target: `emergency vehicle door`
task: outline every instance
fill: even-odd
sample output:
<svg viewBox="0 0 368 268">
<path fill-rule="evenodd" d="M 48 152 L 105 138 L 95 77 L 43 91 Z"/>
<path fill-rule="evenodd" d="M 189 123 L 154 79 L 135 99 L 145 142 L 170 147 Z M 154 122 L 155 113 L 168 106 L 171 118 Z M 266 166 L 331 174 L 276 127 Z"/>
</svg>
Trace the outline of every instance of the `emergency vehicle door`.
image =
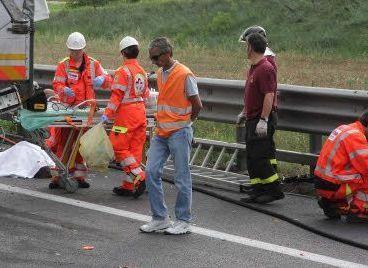
<svg viewBox="0 0 368 268">
<path fill-rule="evenodd" d="M 49 14 L 46 0 L 0 0 L 0 113 L 15 109 L 20 106 L 20 101 L 25 101 L 34 94 L 33 81 L 33 55 L 34 21 L 47 19 Z"/>
</svg>

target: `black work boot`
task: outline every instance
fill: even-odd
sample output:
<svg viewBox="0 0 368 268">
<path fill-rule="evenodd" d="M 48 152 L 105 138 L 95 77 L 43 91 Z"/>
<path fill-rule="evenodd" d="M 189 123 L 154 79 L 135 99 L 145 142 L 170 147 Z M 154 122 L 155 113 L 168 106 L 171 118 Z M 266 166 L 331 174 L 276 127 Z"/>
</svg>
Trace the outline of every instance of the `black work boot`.
<svg viewBox="0 0 368 268">
<path fill-rule="evenodd" d="M 240 200 L 241 202 L 248 203 L 256 203 L 256 201 L 255 201 L 257 197 L 263 194 L 263 190 L 259 187 L 253 186 L 252 190 L 248 193 L 248 197 L 242 198 Z"/>
<path fill-rule="evenodd" d="M 114 187 L 113 190 L 114 193 L 120 196 L 132 196 L 133 194 L 133 192 L 127 189 L 125 189 L 120 186 L 121 187 Z"/>
<path fill-rule="evenodd" d="M 255 199 L 255 202 L 261 204 L 265 204 L 270 203 L 274 201 L 283 199 L 285 197 L 284 193 L 283 193 L 279 182 L 277 181 L 272 183 L 263 185 L 263 194 L 259 196 Z"/>
<path fill-rule="evenodd" d="M 322 208 L 325 215 L 330 219 L 340 219 L 341 217 L 340 213 L 338 212 L 336 204 L 333 203 L 322 197 L 318 201 L 318 205 Z"/>
<path fill-rule="evenodd" d="M 278 192 L 276 193 L 271 193 L 265 194 L 258 196 L 255 200 L 255 202 L 261 204 L 265 204 L 270 203 L 274 201 L 283 199 L 285 196 L 282 192 Z"/>
<path fill-rule="evenodd" d="M 90 186 L 90 184 L 84 180 L 78 180 L 78 187 L 81 188 L 89 188 Z"/>
<path fill-rule="evenodd" d="M 146 188 L 146 186 L 145 181 L 142 181 L 138 186 L 134 193 L 133 192 L 133 197 L 136 198 L 137 198 L 144 193 L 144 192 Z"/>
</svg>

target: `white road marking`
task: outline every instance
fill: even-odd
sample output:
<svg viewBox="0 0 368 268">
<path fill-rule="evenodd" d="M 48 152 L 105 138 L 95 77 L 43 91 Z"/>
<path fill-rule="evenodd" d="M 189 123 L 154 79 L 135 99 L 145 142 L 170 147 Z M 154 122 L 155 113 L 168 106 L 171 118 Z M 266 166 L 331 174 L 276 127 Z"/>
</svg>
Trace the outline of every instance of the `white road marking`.
<svg viewBox="0 0 368 268">
<path fill-rule="evenodd" d="M 278 253 L 302 259 L 338 267 L 361 268 L 368 268 L 367 265 L 360 264 L 322 255 L 296 249 L 277 245 L 243 237 L 213 230 L 199 227 L 192 226 L 192 233 L 194 233 L 213 238 L 235 243 L 251 247 Z M 150 221 L 151 217 L 145 215 L 127 211 L 100 205 L 78 200 L 55 195 L 39 192 L 17 187 L 6 185 L 0 183 L 0 190 L 3 190 L 25 195 L 47 200 L 79 207 L 110 214 L 136 220 L 146 222 Z"/>
</svg>

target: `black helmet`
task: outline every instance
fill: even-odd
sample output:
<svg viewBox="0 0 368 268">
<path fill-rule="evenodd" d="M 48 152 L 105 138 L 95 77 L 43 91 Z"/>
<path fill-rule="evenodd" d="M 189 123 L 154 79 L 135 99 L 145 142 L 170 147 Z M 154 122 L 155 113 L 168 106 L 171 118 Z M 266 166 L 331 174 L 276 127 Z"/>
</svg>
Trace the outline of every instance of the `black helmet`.
<svg viewBox="0 0 368 268">
<path fill-rule="evenodd" d="M 247 41 L 247 37 L 251 34 L 256 33 L 262 34 L 261 35 L 266 38 L 266 32 L 264 28 L 260 26 L 256 25 L 255 25 L 247 28 L 242 34 L 239 39 L 239 42 L 245 42 Z"/>
</svg>

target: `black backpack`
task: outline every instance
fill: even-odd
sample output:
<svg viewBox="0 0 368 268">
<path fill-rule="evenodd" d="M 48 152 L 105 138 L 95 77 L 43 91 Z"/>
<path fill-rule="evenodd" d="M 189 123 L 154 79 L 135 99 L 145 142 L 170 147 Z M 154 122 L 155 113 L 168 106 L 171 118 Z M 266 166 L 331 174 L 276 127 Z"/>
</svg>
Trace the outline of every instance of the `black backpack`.
<svg viewBox="0 0 368 268">
<path fill-rule="evenodd" d="M 38 90 L 40 91 L 36 91 L 34 95 L 26 101 L 25 109 L 36 112 L 42 112 L 46 111 L 47 107 L 47 99 L 45 94 L 43 90 Z"/>
</svg>

